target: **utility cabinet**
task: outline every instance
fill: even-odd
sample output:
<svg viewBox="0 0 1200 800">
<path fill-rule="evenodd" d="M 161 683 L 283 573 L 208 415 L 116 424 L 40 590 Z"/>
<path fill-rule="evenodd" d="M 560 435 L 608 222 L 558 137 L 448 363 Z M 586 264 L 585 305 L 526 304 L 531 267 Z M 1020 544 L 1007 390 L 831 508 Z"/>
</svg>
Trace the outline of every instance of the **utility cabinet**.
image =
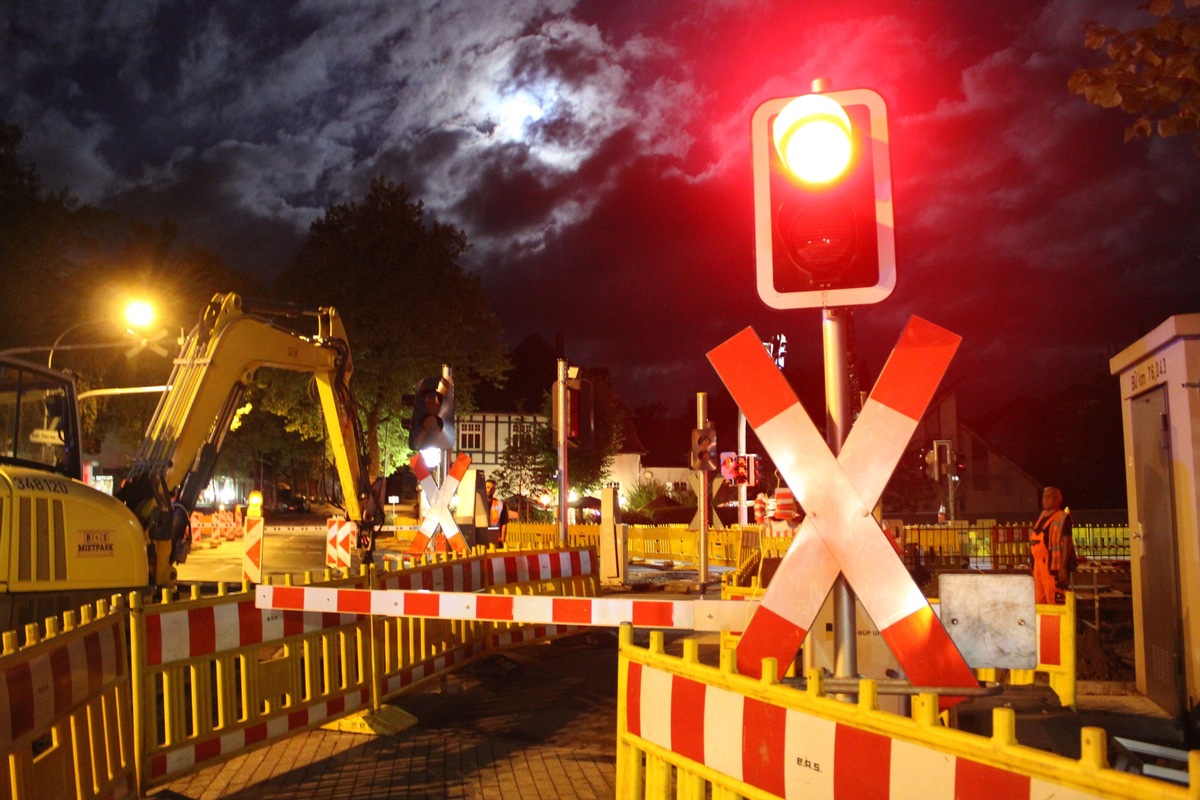
<svg viewBox="0 0 1200 800">
<path fill-rule="evenodd" d="M 1120 379 L 1129 521 L 1137 690 L 1175 717 L 1196 714 L 1200 701 L 1200 553 L 1200 333 L 1200 314 L 1174 315 L 1110 360 L 1110 371 Z"/>
</svg>

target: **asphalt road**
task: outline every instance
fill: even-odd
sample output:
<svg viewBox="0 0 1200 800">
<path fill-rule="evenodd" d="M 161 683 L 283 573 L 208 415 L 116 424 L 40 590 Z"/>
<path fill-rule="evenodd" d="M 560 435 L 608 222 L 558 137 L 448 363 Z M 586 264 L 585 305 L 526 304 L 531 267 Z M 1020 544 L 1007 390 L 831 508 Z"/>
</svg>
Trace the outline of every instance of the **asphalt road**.
<svg viewBox="0 0 1200 800">
<path fill-rule="evenodd" d="M 326 523 L 330 509 L 318 509 L 311 513 L 268 513 L 264 515 L 264 532 L 261 562 L 265 575 L 280 576 L 290 573 L 298 576 L 309 570 L 318 575 L 325 569 Z M 237 583 L 242 581 L 243 539 L 233 539 L 212 547 L 203 539 L 194 547 L 186 562 L 177 566 L 178 580 L 182 582 L 214 582 Z"/>
</svg>

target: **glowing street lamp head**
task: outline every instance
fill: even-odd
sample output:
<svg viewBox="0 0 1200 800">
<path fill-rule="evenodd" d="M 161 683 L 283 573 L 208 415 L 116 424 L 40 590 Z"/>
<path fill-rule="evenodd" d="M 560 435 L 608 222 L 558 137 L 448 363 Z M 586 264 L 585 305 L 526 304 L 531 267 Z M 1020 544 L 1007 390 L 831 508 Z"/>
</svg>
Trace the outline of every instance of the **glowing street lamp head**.
<svg viewBox="0 0 1200 800">
<path fill-rule="evenodd" d="M 152 323 L 155 315 L 153 307 L 148 303 L 144 301 L 132 301 L 126 305 L 125 312 L 126 321 L 132 328 L 145 328 Z"/>
<path fill-rule="evenodd" d="M 795 98 L 781 109 L 774 122 L 772 131 L 775 148 L 786 168 L 803 181 L 811 183 L 827 183 L 833 181 L 846 171 L 852 156 L 850 120 L 842 106 L 836 101 L 824 95 L 812 94 Z"/>
</svg>

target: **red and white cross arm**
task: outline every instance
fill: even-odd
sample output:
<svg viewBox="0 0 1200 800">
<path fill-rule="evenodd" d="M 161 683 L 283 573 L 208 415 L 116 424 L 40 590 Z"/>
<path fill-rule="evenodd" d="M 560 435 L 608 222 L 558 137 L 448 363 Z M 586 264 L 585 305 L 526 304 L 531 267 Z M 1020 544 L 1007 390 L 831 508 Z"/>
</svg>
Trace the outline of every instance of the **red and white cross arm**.
<svg viewBox="0 0 1200 800">
<path fill-rule="evenodd" d="M 261 609 L 419 617 L 481 621 L 614 627 L 627 623 L 640 627 L 705 631 L 742 630 L 757 606 L 754 602 L 710 600 L 646 600 L 627 598 L 601 598 L 482 594 L 475 593 L 292 587 L 264 585 L 256 590 L 256 606 Z"/>
<path fill-rule="evenodd" d="M 793 659 L 839 571 L 844 573 L 909 677 L 915 685 L 976 686 L 977 681 L 871 514 L 961 340 L 959 336 L 919 318 L 911 318 L 845 443 L 837 459 L 750 327 L 710 352 L 708 357 L 807 513 L 801 530 L 763 597 L 762 605 L 738 644 L 738 668 L 743 674 L 760 675 L 762 657 L 771 656 L 784 663 Z"/>
<path fill-rule="evenodd" d="M 450 544 L 456 551 L 465 552 L 469 550 L 465 539 L 455 521 L 449 504 L 471 462 L 470 455 L 459 453 L 451 466 L 441 487 L 437 485 L 421 454 L 417 453 L 409 460 L 419 483 L 430 503 L 429 509 L 408 551 L 410 555 L 423 554 L 440 525 Z"/>
</svg>

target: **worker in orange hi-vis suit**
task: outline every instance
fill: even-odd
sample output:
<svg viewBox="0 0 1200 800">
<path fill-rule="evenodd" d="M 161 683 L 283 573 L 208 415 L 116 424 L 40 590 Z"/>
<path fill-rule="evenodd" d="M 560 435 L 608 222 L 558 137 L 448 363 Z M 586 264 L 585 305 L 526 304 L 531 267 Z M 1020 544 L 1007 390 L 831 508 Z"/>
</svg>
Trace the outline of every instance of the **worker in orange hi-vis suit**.
<svg viewBox="0 0 1200 800">
<path fill-rule="evenodd" d="M 1068 578 L 1068 558 L 1072 543 L 1069 517 L 1062 507 L 1063 496 L 1057 487 L 1047 487 L 1042 494 L 1042 511 L 1031 533 L 1031 554 L 1033 558 L 1033 574 L 1035 586 L 1035 602 L 1039 604 L 1051 604 L 1056 602 L 1056 579 L 1060 580 L 1065 589 Z"/>
</svg>

